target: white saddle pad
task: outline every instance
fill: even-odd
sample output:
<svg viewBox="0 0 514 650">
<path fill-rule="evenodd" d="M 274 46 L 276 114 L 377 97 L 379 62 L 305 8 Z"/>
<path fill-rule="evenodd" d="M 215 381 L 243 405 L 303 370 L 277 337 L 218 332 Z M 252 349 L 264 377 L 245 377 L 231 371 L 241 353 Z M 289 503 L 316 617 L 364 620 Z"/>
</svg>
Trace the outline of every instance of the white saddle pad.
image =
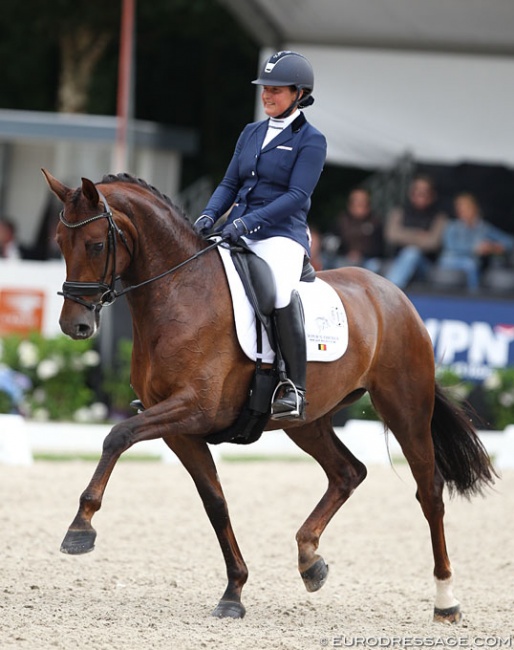
<svg viewBox="0 0 514 650">
<path fill-rule="evenodd" d="M 305 314 L 305 325 L 308 361 L 333 361 L 341 357 L 347 349 L 348 341 L 348 325 L 345 309 L 336 291 L 324 281 L 318 278 L 313 282 L 300 282 L 299 290 Z M 256 360 L 256 320 L 255 313 L 247 297 L 241 280 L 235 268 L 229 251 L 222 247 L 217 247 L 224 265 L 231 293 L 238 340 L 243 352 L 252 360 Z M 267 336 L 263 331 L 263 346 L 262 360 L 267 363 L 273 363 L 274 355 Z"/>
</svg>

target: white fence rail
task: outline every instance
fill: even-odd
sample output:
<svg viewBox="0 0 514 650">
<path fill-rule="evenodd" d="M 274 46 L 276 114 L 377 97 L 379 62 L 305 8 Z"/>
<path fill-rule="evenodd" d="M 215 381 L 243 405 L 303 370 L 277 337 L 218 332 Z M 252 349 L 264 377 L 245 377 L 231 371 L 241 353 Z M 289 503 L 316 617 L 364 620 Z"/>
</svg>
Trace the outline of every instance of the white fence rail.
<svg viewBox="0 0 514 650">
<path fill-rule="evenodd" d="M 85 454 L 100 455 L 104 439 L 111 429 L 111 425 L 90 425 L 55 422 L 40 423 L 26 420 L 16 415 L 0 415 L 0 463 L 14 465 L 31 465 L 35 454 L 64 455 Z M 372 421 L 350 420 L 345 426 L 336 428 L 336 433 L 353 454 L 366 464 L 386 464 L 403 457 L 399 444 L 391 433 L 385 438 L 381 423 Z M 250 445 L 234 445 L 226 443 L 211 447 L 215 458 L 274 457 L 305 457 L 304 453 L 281 431 L 265 432 L 260 440 Z M 501 431 L 484 431 L 479 434 L 497 469 L 514 468 L 514 424 Z M 160 439 L 137 444 L 125 453 L 134 456 L 151 456 L 166 462 L 177 462 L 175 456 Z"/>
</svg>

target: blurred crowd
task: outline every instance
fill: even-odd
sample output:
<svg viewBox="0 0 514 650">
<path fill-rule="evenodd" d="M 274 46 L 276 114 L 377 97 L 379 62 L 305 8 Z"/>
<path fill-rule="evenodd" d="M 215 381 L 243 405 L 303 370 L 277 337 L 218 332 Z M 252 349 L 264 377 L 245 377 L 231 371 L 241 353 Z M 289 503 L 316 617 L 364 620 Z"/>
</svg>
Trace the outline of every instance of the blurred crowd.
<svg viewBox="0 0 514 650">
<path fill-rule="evenodd" d="M 7 259 L 18 259 L 22 256 L 17 242 L 16 233 L 16 228 L 12 220 L 0 218 L 0 258 Z"/>
<path fill-rule="evenodd" d="M 475 293 L 487 288 L 495 289 L 495 280 L 499 289 L 514 291 L 514 237 L 486 220 L 483 215 L 483 209 L 476 196 L 468 192 L 460 193 L 453 197 L 451 210 L 444 210 L 438 199 L 437 189 L 432 178 L 426 175 L 417 175 L 410 182 L 405 202 L 395 207 L 386 214 L 379 214 L 373 210 L 370 192 L 360 187 L 353 189 L 349 194 L 345 209 L 336 217 L 330 232 L 320 235 L 315 253 L 318 268 L 329 269 L 352 265 L 366 268 L 382 275 L 403 289 L 413 285 Z"/>
<path fill-rule="evenodd" d="M 16 225 L 13 220 L 0 216 L 0 259 L 17 259 L 41 260 L 61 259 L 60 250 L 55 240 L 55 232 L 59 217 L 59 207 L 54 198 L 50 197 L 45 205 L 33 242 L 28 245 L 21 244 L 18 239 Z"/>
</svg>

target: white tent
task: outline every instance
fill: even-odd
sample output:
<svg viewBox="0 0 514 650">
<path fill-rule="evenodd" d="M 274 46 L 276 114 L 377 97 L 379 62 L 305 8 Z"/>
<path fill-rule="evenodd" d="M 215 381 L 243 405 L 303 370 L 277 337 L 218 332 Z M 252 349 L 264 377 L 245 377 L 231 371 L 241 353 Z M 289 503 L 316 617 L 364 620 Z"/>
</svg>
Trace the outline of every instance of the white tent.
<svg viewBox="0 0 514 650">
<path fill-rule="evenodd" d="M 514 2 L 510 0 L 222 0 L 263 47 L 262 57 L 277 49 L 291 49 L 303 52 L 311 61 L 315 70 L 315 105 L 308 109 L 309 119 L 326 134 L 329 145 L 328 161 L 333 163 L 374 169 L 389 167 L 401 156 L 409 152 L 420 163 L 453 164 L 465 162 L 514 166 Z"/>
</svg>

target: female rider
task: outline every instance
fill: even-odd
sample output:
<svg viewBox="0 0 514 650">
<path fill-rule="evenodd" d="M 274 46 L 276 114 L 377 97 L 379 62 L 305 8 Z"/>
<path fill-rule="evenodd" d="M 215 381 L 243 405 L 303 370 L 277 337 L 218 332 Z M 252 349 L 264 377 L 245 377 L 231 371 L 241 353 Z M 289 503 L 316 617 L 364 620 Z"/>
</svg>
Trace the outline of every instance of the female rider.
<svg viewBox="0 0 514 650">
<path fill-rule="evenodd" d="M 313 104 L 312 92 L 314 81 L 312 66 L 303 55 L 290 51 L 279 51 L 266 61 L 259 77 L 251 83 L 262 86 L 261 96 L 263 107 L 268 119 L 249 124 L 243 129 L 224 177 L 193 227 L 199 234 L 206 235 L 218 220 L 231 209 L 221 233 L 223 239 L 233 243 L 242 238 L 249 248 L 268 263 L 275 279 L 276 293 L 274 319 L 289 382 L 272 405 L 272 418 L 305 418 L 306 348 L 303 314 L 297 290 L 305 255 L 311 256 L 307 220 L 307 214 L 311 204 L 311 196 L 318 182 L 326 157 L 326 138 L 308 122 L 300 109 Z"/>
</svg>

